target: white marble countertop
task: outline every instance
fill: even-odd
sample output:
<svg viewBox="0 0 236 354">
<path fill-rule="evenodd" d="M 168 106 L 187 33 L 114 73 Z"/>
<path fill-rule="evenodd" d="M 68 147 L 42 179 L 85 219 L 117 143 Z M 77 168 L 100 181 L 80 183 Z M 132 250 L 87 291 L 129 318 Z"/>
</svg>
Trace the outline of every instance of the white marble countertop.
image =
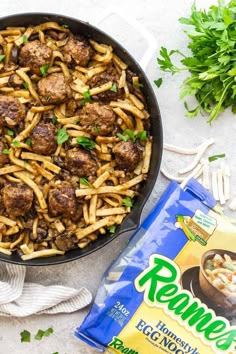
<svg viewBox="0 0 236 354">
<path fill-rule="evenodd" d="M 48 0 L 33 1 L 25 0 L 0 0 L 0 16 L 26 12 L 51 12 L 71 16 L 95 24 L 105 11 L 115 11 L 116 9 L 125 14 L 127 13 L 151 31 L 157 40 L 157 50 L 151 59 L 147 68 L 146 73 L 151 82 L 160 76 L 156 62 L 157 53 L 162 45 L 171 49 L 186 48 L 187 40 L 178 21 L 179 16 L 188 16 L 193 0 L 139 0 L 128 0 L 124 1 L 116 0 L 68 0 L 64 1 Z M 74 328 L 80 324 L 87 313 L 88 309 L 73 314 L 52 316 L 32 316 L 24 319 L 12 318 L 0 318 L 0 353 L 23 354 L 51 354 L 55 352 L 62 354 L 91 354 L 96 352 L 72 336 Z M 234 146 L 234 139 L 228 138 L 236 133 L 236 117 L 229 111 L 225 112 L 212 126 L 207 125 L 204 116 L 193 119 L 184 118 L 184 110 L 183 103 L 179 98 L 179 87 L 184 77 L 164 75 L 164 82 L 160 89 L 154 88 L 159 104 L 162 116 L 164 135 L 164 141 L 187 147 L 197 146 L 208 137 L 215 137 L 216 144 L 209 151 L 213 153 L 226 153 L 229 158 L 232 171 L 232 182 L 236 177 L 236 160 Z M 128 235 L 123 235 L 105 247 L 94 254 L 68 264 L 51 267 L 28 268 L 27 280 L 40 282 L 44 284 L 63 284 L 75 287 L 85 286 L 95 295 L 103 272 L 120 251 L 126 242 Z M 39 342 L 20 343 L 20 332 L 25 329 L 35 334 L 39 328 L 45 329 L 53 325 L 55 333 Z M 169 182 L 160 175 L 157 183 L 149 200 L 144 210 L 143 217 L 150 211 Z M 166 154 L 163 158 L 163 164 L 171 171 L 175 171 L 176 166 L 179 169 L 187 163 L 187 157 L 175 159 L 175 156 Z M 123 42 L 129 36 L 125 26 L 111 29 L 117 34 L 117 39 Z M 133 42 L 128 45 L 133 56 L 139 58 L 141 41 Z M 201 7 L 210 5 L 215 0 L 196 0 L 197 6 Z"/>
</svg>

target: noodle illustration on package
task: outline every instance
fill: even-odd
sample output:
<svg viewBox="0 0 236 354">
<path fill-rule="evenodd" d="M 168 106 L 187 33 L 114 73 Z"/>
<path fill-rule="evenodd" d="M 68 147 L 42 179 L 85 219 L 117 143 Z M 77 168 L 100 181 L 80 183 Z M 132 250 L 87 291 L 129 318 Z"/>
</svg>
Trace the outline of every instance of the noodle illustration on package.
<svg viewBox="0 0 236 354">
<path fill-rule="evenodd" d="M 177 183 L 172 182 L 152 212 L 136 232 L 123 252 L 107 271 L 103 279 L 94 303 L 88 315 L 82 324 L 76 331 L 75 335 L 103 353 L 149 354 L 206 354 L 221 353 L 232 354 L 236 352 L 236 228 L 214 210 L 216 202 L 210 193 L 192 178 L 183 191 Z"/>
</svg>

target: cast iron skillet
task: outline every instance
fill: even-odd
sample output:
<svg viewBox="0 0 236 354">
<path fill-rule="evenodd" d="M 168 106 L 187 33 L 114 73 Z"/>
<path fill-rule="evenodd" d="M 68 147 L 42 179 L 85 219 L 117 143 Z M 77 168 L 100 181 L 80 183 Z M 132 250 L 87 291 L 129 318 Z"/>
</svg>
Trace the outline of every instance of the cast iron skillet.
<svg viewBox="0 0 236 354">
<path fill-rule="evenodd" d="M 157 101 L 151 86 L 144 72 L 134 58 L 118 43 L 112 38 L 97 28 L 89 24 L 76 19 L 60 15 L 43 13 L 27 13 L 8 16 L 0 19 L 0 30 L 10 26 L 22 26 L 37 25 L 44 22 L 50 21 L 54 21 L 60 24 L 66 24 L 74 34 L 79 33 L 87 37 L 90 37 L 99 42 L 110 45 L 113 47 L 115 53 L 128 65 L 130 69 L 138 75 L 144 85 L 143 90 L 151 117 L 151 134 L 153 137 L 153 148 L 150 169 L 147 181 L 135 203 L 132 212 L 126 217 L 121 225 L 117 229 L 116 233 L 112 236 L 109 234 L 103 235 L 85 248 L 68 251 L 65 255 L 45 258 L 40 258 L 27 261 L 22 261 L 20 257 L 15 254 L 8 256 L 0 253 L 0 261 L 8 262 L 21 265 L 39 266 L 46 265 L 53 265 L 68 262 L 77 259 L 94 252 L 107 244 L 124 232 L 135 230 L 139 225 L 142 210 L 155 184 L 159 171 L 161 160 L 163 143 L 161 117 Z"/>
</svg>

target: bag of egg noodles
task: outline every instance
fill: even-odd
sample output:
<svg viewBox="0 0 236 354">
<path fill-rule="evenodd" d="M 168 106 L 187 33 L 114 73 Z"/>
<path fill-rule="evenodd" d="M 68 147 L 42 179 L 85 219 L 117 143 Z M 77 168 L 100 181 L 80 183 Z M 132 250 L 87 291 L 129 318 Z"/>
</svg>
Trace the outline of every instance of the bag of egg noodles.
<svg viewBox="0 0 236 354">
<path fill-rule="evenodd" d="M 105 274 L 91 310 L 80 327 L 76 329 L 76 336 L 101 352 L 110 353 L 143 354 L 189 354 L 236 353 L 236 228 L 223 217 L 214 210 L 216 202 L 210 193 L 192 178 L 183 190 L 177 183 L 172 182 L 161 198 L 158 204 L 136 232 L 127 246 Z"/>
</svg>

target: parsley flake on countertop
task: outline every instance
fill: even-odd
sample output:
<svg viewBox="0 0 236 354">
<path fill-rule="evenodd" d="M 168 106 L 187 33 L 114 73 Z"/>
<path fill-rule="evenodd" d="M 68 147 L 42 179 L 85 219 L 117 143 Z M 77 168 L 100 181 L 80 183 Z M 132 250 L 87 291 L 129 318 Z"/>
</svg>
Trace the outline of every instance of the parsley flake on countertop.
<svg viewBox="0 0 236 354">
<path fill-rule="evenodd" d="M 49 327 L 48 329 L 44 331 L 40 329 L 39 329 L 37 333 L 34 337 L 36 340 L 40 340 L 44 337 L 47 337 L 54 332 L 53 328 Z"/>
<path fill-rule="evenodd" d="M 208 157 L 208 161 L 211 162 L 212 162 L 221 158 L 224 158 L 226 156 L 223 152 L 223 154 L 219 154 Z"/>
<path fill-rule="evenodd" d="M 168 52 L 167 48 L 162 47 L 157 61 L 161 70 L 173 74 L 179 73 L 186 70 L 190 72 L 190 76 L 185 79 L 181 88 L 181 98 L 188 96 L 195 96 L 198 103 L 193 109 L 189 109 L 187 103 L 184 104 L 187 111 L 186 116 L 191 118 L 196 116 L 200 113 L 205 112 L 210 115 L 208 123 L 214 121 L 227 107 L 231 107 L 233 113 L 236 113 L 236 86 L 235 77 L 236 73 L 235 60 L 235 31 L 236 5 L 235 0 L 231 0 L 227 5 L 224 1 L 218 0 L 218 5 L 213 5 L 207 10 L 197 10 L 195 3 L 192 7 L 191 14 L 188 18 L 179 18 L 180 23 L 186 25 L 185 32 L 189 39 L 188 47 L 192 53 L 188 56 L 177 50 L 172 50 Z M 173 56 L 180 56 L 180 65 L 176 65 L 172 60 Z"/>
<path fill-rule="evenodd" d="M 31 333 L 29 331 L 25 330 L 20 333 L 21 339 L 21 343 L 25 342 L 29 343 L 31 340 Z"/>
</svg>

